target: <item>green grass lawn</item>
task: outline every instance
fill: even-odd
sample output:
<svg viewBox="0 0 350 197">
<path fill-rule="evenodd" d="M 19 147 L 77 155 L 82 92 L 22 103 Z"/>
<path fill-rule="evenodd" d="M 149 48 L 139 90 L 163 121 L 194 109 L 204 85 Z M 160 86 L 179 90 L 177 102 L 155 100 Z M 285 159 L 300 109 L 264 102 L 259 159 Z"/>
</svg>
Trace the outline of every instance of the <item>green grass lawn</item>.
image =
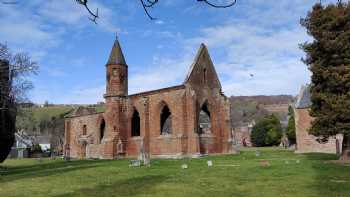
<svg viewBox="0 0 350 197">
<path fill-rule="evenodd" d="M 297 155 L 290 151 L 270 148 L 263 148 L 259 157 L 255 156 L 255 149 L 245 149 L 238 155 L 214 156 L 195 159 L 167 160 L 152 160 L 151 167 L 128 167 L 129 160 L 91 160 L 66 162 L 61 160 L 44 159 L 40 164 L 36 159 L 7 160 L 0 168 L 0 197 L 21 196 L 122 196 L 157 196 L 161 197 L 182 196 L 207 196 L 211 197 L 228 196 L 255 196 L 259 197 L 288 196 L 339 196 L 350 197 L 350 166 L 332 164 L 326 161 L 336 159 L 334 155 L 320 154 L 311 154 Z M 261 165 L 261 160 L 268 160 L 270 165 L 265 167 Z M 207 160 L 213 160 L 213 167 L 207 167 Z M 188 169 L 181 169 L 181 164 L 188 163 Z"/>
</svg>

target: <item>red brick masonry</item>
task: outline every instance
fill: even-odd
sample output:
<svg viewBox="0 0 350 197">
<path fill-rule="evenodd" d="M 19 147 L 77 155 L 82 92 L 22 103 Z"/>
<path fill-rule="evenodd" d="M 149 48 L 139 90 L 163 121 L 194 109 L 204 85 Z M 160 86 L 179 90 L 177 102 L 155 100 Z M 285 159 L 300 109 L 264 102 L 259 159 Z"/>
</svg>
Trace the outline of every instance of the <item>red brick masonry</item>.
<svg viewBox="0 0 350 197">
<path fill-rule="evenodd" d="M 81 109 L 77 110 L 65 119 L 65 155 L 74 158 L 95 158 L 112 159 L 120 157 L 137 157 L 142 148 L 152 157 L 161 157 L 174 158 L 204 154 L 231 153 L 230 103 L 228 99 L 222 92 L 221 85 L 206 46 L 202 44 L 186 78 L 182 85 L 146 92 L 131 95 L 127 95 L 128 70 L 117 39 L 106 67 L 107 73 L 107 84 L 105 97 L 106 101 L 106 110 L 103 114 Z M 199 113 L 205 104 L 210 114 L 210 132 L 199 134 Z M 171 111 L 171 134 L 161 134 L 161 114 L 165 106 Z M 139 115 L 140 136 L 132 136 L 132 119 L 136 109 Z"/>
</svg>

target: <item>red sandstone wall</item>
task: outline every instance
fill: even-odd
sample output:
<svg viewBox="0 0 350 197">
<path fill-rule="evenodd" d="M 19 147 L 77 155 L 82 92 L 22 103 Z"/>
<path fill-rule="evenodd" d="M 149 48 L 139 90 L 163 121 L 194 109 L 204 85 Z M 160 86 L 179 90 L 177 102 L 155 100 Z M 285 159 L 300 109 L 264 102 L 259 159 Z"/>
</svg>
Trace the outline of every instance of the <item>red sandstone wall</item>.
<svg viewBox="0 0 350 197">
<path fill-rule="evenodd" d="M 340 152 L 341 150 L 341 146 L 343 138 L 341 134 L 335 137 L 331 137 L 327 143 L 323 144 L 317 142 L 315 136 L 308 134 L 308 130 L 311 126 L 311 123 L 313 119 L 309 114 L 308 109 L 295 109 L 295 113 L 296 135 L 297 147 L 296 152 L 299 153 L 317 152 L 326 153 L 336 153 L 336 137 L 339 141 L 340 147 Z"/>
<path fill-rule="evenodd" d="M 69 144 L 69 156 L 73 158 L 100 158 L 101 149 L 101 145 L 99 128 L 100 124 L 99 124 L 103 114 L 95 114 L 91 115 L 81 116 L 69 118 L 65 119 L 66 125 L 65 131 L 66 135 L 65 137 L 66 141 L 65 144 Z M 79 141 L 84 138 L 92 144 L 89 144 L 84 147 Z M 86 125 L 87 129 L 87 134 L 83 136 L 83 125 Z M 67 124 L 71 124 L 68 128 Z"/>
</svg>

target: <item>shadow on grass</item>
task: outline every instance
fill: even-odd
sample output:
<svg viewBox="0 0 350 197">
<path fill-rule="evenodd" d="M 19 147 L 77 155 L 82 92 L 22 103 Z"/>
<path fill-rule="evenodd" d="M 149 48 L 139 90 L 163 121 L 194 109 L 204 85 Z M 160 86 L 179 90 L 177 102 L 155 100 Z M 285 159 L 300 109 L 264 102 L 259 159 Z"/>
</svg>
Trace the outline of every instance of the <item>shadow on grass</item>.
<svg viewBox="0 0 350 197">
<path fill-rule="evenodd" d="M 91 188 L 84 188 L 73 192 L 57 195 L 54 197 L 60 197 L 81 196 L 91 196 L 95 197 L 96 196 L 133 196 L 141 194 L 148 195 L 152 196 L 152 188 L 165 181 L 167 178 L 166 176 L 156 175 L 152 175 L 146 176 L 135 177 L 114 182 L 110 184 L 99 185 L 95 187 Z"/>
<path fill-rule="evenodd" d="M 350 166 L 343 166 L 330 163 L 327 161 L 336 160 L 339 158 L 337 156 L 332 154 L 313 153 L 311 154 L 304 154 L 308 160 L 310 160 L 312 168 L 314 171 L 314 180 L 310 187 L 312 189 L 318 192 L 318 196 L 350 196 Z"/>
<path fill-rule="evenodd" d="M 61 160 L 63 161 L 58 161 L 46 163 L 40 163 L 29 165 L 21 166 L 17 166 L 11 167 L 13 166 L 2 167 L 0 170 L 0 183 L 9 182 L 14 180 L 23 179 L 33 178 L 47 176 L 69 172 L 79 170 L 91 168 L 103 165 L 103 164 L 109 162 L 105 160 L 94 161 L 84 160 L 69 161 L 69 162 Z"/>
</svg>

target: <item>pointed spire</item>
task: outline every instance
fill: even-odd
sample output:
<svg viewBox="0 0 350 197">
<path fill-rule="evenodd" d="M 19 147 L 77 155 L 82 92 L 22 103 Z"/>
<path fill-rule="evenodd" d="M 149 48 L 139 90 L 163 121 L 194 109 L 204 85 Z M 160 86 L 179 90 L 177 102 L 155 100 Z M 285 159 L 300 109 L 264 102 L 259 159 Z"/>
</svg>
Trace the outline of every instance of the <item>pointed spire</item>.
<svg viewBox="0 0 350 197">
<path fill-rule="evenodd" d="M 112 49 L 108 60 L 107 65 L 113 64 L 122 65 L 127 65 L 125 61 L 125 59 L 122 51 L 120 45 L 118 38 L 118 36 L 116 36 L 116 40 L 115 41 Z"/>
</svg>

